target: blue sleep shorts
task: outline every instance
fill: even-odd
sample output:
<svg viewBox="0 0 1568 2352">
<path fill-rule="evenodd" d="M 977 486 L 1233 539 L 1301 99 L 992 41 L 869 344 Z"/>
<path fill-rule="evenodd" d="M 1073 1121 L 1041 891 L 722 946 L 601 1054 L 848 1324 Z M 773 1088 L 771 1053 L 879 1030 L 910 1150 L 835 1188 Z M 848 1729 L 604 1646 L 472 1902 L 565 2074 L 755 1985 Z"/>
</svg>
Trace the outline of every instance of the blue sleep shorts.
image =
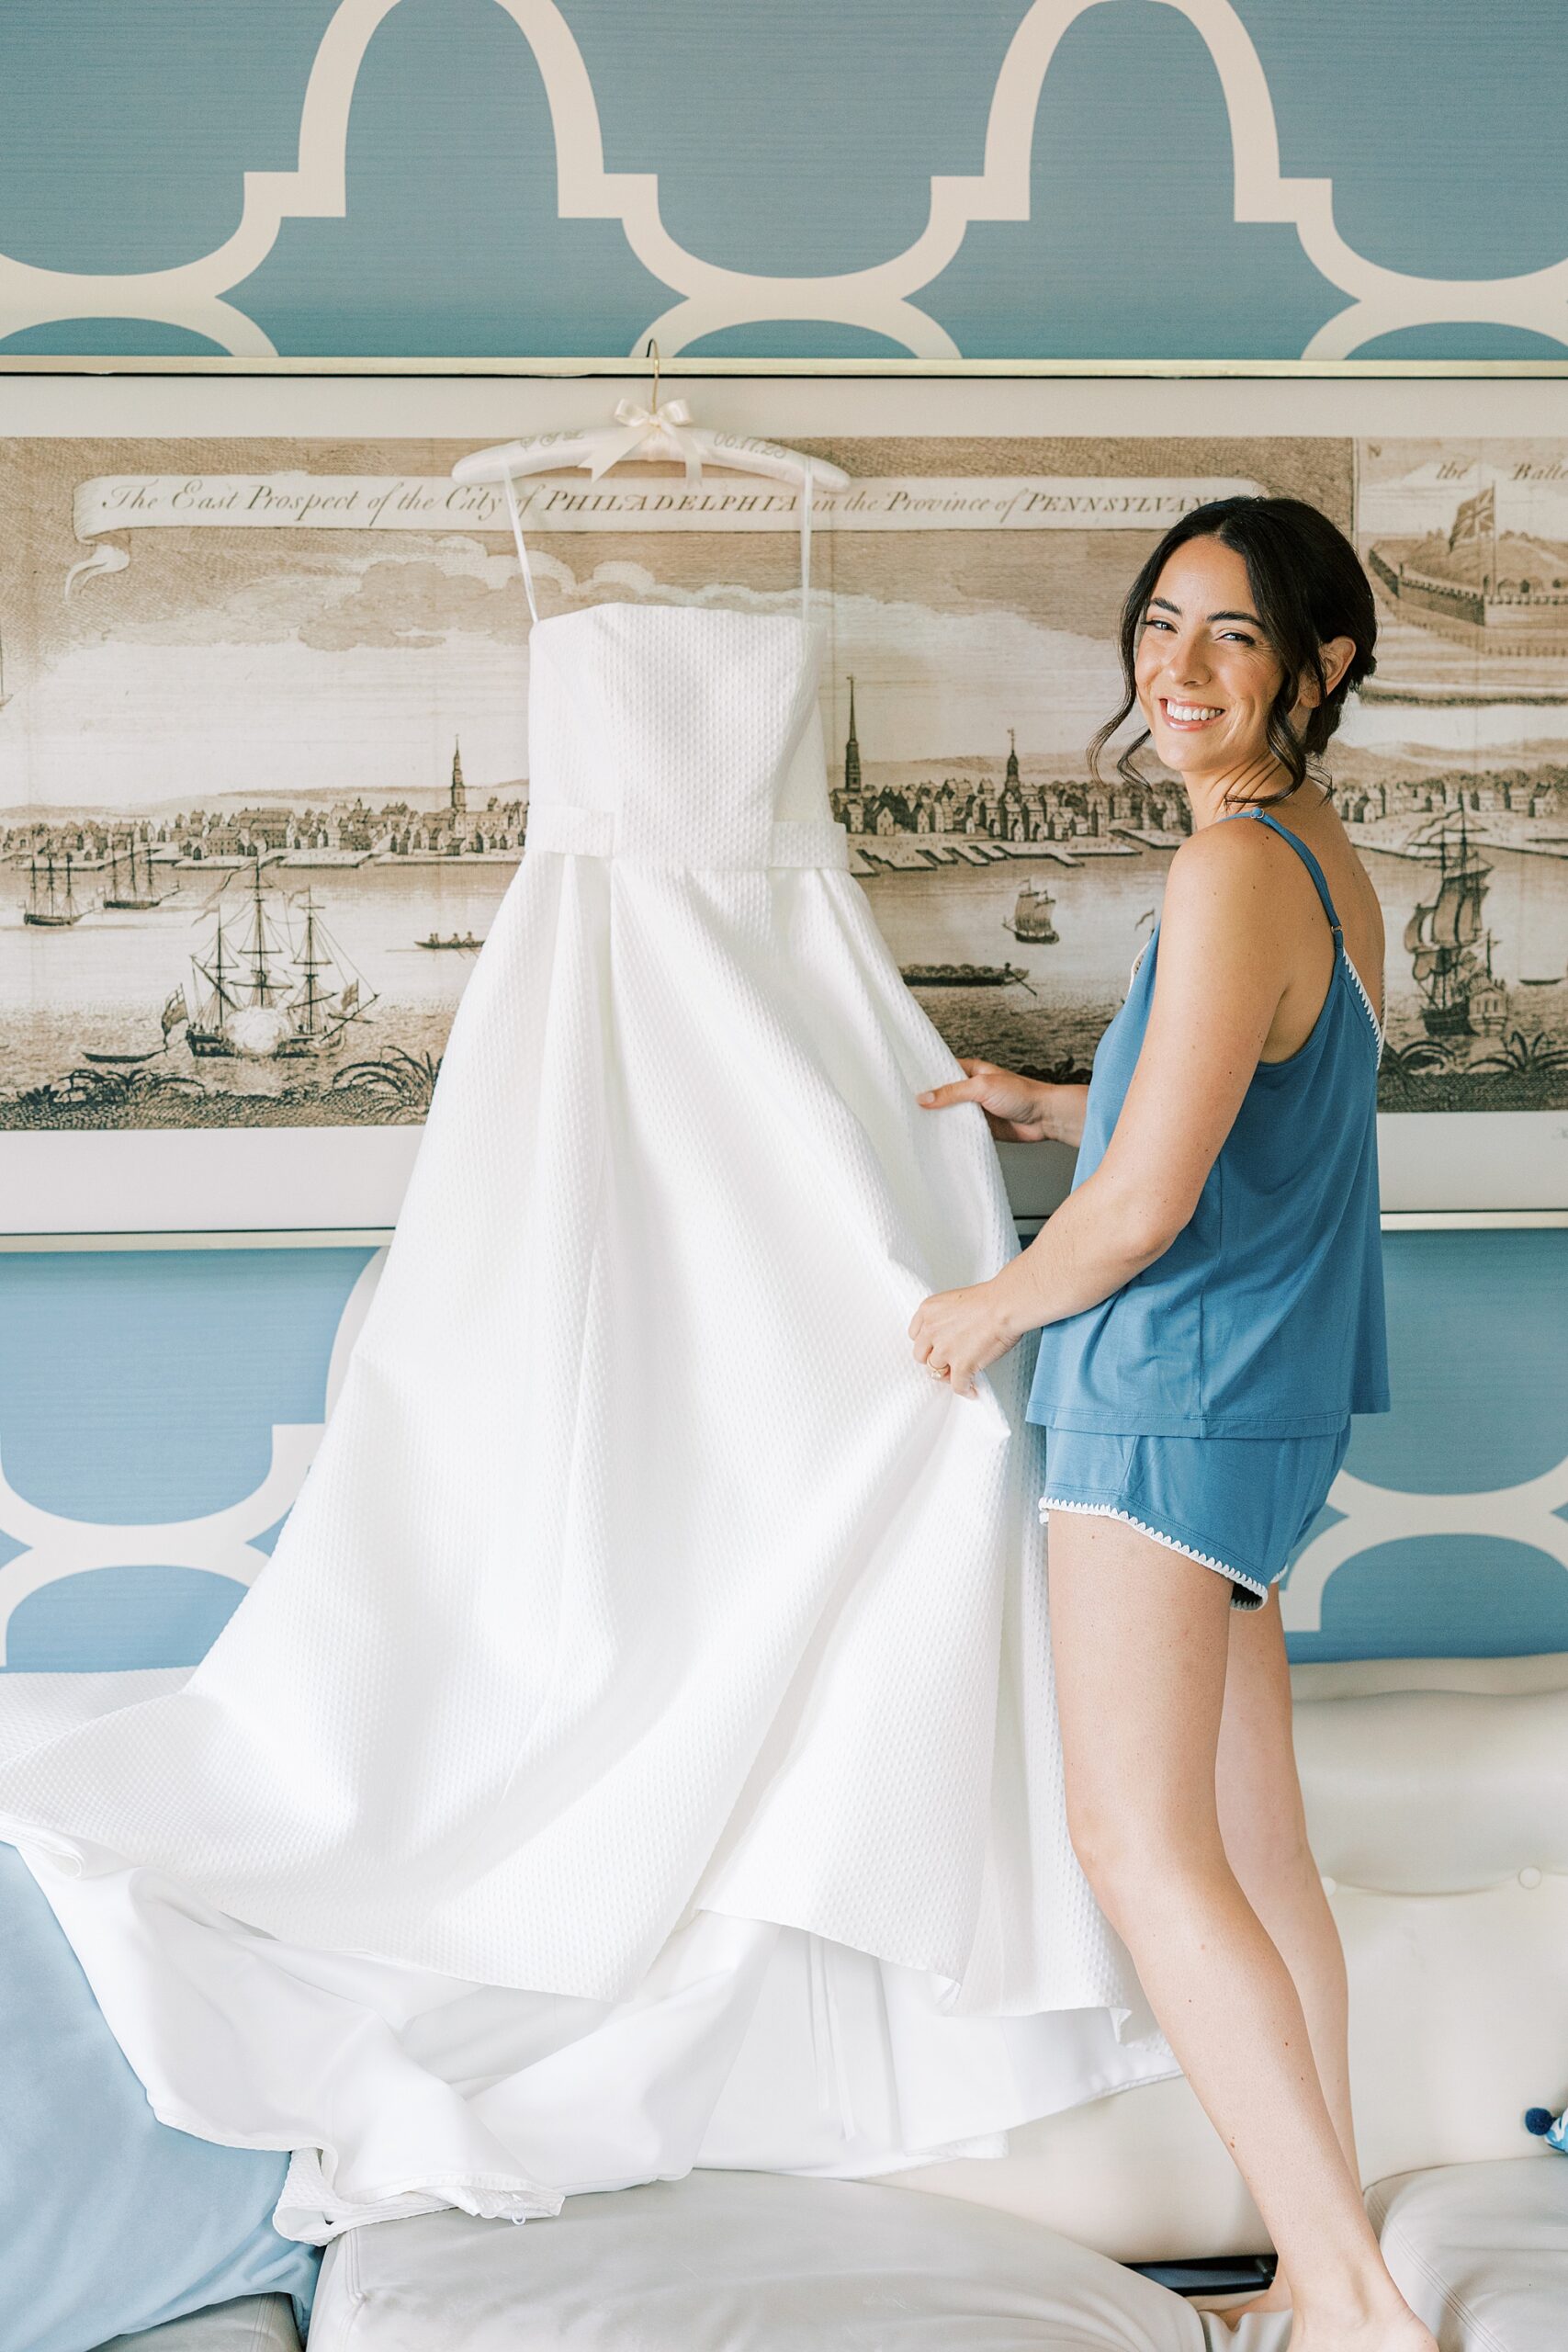
<svg viewBox="0 0 1568 2352">
<path fill-rule="evenodd" d="M 1165 1436 L 1077 1431 L 1046 1426 L 1046 1484 L 1038 1507 L 1043 1520 L 1051 1508 L 1116 1518 L 1231 1578 L 1233 1607 L 1259 1609 L 1322 1508 L 1348 1449 L 1351 1428 L 1348 1416 L 1341 1429 L 1329 1434 L 1297 1437 Z"/>
</svg>

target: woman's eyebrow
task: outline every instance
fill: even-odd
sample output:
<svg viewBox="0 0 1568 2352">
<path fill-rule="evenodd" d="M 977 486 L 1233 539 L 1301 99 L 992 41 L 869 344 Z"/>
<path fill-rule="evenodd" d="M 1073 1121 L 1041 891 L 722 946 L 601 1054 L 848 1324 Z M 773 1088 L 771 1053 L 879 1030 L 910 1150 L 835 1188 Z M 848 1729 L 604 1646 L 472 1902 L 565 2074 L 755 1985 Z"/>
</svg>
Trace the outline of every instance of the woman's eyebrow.
<svg viewBox="0 0 1568 2352">
<path fill-rule="evenodd" d="M 1256 616 L 1250 613 L 1238 611 L 1219 611 L 1207 616 L 1208 621 L 1236 620 L 1261 628 L 1262 625 Z M 1179 615 L 1180 607 L 1168 600 L 1158 596 L 1149 598 L 1150 606 L 1159 605 L 1162 609 Z"/>
</svg>

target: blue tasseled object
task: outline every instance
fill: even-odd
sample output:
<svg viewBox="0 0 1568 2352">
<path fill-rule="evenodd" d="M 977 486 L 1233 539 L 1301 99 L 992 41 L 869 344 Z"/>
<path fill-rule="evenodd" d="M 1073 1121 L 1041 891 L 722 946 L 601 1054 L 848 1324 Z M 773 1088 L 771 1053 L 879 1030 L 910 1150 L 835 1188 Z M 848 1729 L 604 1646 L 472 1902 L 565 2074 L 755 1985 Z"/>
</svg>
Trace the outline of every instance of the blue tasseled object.
<svg viewBox="0 0 1568 2352">
<path fill-rule="evenodd" d="M 1525 2128 L 1533 2135 L 1544 2138 L 1548 2145 L 1561 2153 L 1568 2154 L 1568 2109 L 1554 2118 L 1551 2110 L 1544 2108 L 1533 2108 L 1526 2111 L 1524 2119 Z"/>
</svg>

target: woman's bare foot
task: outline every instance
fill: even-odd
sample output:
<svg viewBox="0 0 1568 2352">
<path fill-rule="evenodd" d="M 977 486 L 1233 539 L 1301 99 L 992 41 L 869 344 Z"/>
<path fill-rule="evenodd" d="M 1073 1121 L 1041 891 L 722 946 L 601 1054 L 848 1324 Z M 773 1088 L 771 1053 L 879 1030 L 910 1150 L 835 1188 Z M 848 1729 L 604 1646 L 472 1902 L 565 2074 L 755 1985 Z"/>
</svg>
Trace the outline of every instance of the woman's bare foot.
<svg viewBox="0 0 1568 2352">
<path fill-rule="evenodd" d="M 1268 2289 L 1242 2303 L 1227 2305 L 1219 2313 L 1228 2325 L 1235 2327 L 1243 2318 L 1250 2315 L 1277 2313 L 1291 2309 L 1292 2299 L 1288 2283 L 1277 2277 Z"/>
</svg>

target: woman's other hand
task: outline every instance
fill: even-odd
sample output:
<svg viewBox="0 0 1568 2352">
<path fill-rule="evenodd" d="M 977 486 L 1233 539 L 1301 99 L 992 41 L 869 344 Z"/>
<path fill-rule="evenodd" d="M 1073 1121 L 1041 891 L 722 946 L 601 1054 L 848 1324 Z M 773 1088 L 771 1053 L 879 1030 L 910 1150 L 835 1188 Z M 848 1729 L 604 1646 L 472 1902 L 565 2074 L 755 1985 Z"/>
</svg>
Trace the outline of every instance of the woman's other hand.
<svg viewBox="0 0 1568 2352">
<path fill-rule="evenodd" d="M 932 1295 L 922 1302 L 908 1328 L 915 1357 L 934 1379 L 945 1381 L 958 1396 L 976 1396 L 976 1374 L 1012 1347 L 1025 1328 L 1012 1321 L 1010 1310 L 1010 1287 L 1001 1277 L 985 1283 Z"/>
<path fill-rule="evenodd" d="M 1030 1079 L 979 1058 L 960 1058 L 965 1078 L 920 1093 L 917 1098 L 923 1107 L 945 1107 L 968 1101 L 980 1104 L 992 1135 L 998 1139 L 1023 1142 L 1058 1141 L 1076 1144 L 1081 1139 L 1086 1085 L 1055 1085 Z"/>
</svg>

